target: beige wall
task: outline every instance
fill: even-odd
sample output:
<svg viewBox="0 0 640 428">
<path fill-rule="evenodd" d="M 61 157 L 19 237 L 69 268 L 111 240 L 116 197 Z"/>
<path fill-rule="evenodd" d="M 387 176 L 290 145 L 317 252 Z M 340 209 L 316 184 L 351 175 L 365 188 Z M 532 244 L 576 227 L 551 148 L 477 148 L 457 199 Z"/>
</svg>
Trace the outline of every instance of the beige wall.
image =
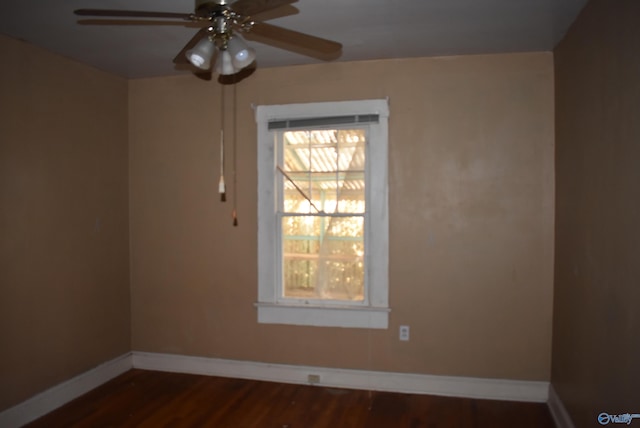
<svg viewBox="0 0 640 428">
<path fill-rule="evenodd" d="M 280 363 L 463 376 L 548 380 L 550 376 L 554 197 L 553 61 L 551 53 L 534 53 L 326 64 L 285 68 L 261 69 L 237 86 L 237 152 L 239 227 L 231 226 L 231 202 L 221 203 L 217 193 L 221 85 L 189 76 L 138 80 L 129 82 L 132 334 L 134 350 Z M 375 98 L 390 99 L 390 330 L 370 330 L 258 325 L 254 305 L 257 293 L 256 217 L 256 130 L 251 105 Z M 398 342 L 398 325 L 411 325 L 411 342 Z M 226 87 L 227 110 L 232 108 L 233 87 Z M 227 137 L 231 137 L 231 119 L 228 114 Z"/>
<path fill-rule="evenodd" d="M 595 422 L 599 413 L 640 413 L 640 307 L 640 227 L 640 63 L 640 3 L 635 0 L 594 0 L 589 3 L 555 52 L 557 96 L 557 192 L 555 288 L 552 383 L 571 415 L 577 427 L 601 426 Z"/>
<path fill-rule="evenodd" d="M 2 61 L 0 69 L 0 411 L 18 403 L 43 390 L 130 350 L 130 331 L 128 266 L 127 115 L 127 82 L 43 51 L 27 44 L 0 36 L 0 50 Z"/>
<path fill-rule="evenodd" d="M 0 139 L 1 143 L 0 304 L 1 377 L 0 410 L 131 349 L 129 327 L 135 350 L 281 363 L 450 375 L 543 380 L 549 379 L 553 242 L 553 60 L 549 53 L 360 62 L 259 70 L 237 86 L 237 147 L 239 228 L 231 226 L 231 203 L 221 204 L 217 192 L 220 85 L 189 76 L 125 81 L 6 38 L 0 38 L 0 51 L 12 66 L 1 68 Z M 390 271 L 391 329 L 383 331 L 258 325 L 256 321 L 256 164 L 255 125 L 250 105 L 372 98 L 390 98 Z M 397 326 L 410 324 L 412 337 L 409 343 L 397 341 Z M 234 88 L 226 87 L 226 102 L 231 109 Z M 232 140 L 232 116 L 227 114 L 227 138 Z M 228 175 L 229 201 L 235 190 Z"/>
</svg>

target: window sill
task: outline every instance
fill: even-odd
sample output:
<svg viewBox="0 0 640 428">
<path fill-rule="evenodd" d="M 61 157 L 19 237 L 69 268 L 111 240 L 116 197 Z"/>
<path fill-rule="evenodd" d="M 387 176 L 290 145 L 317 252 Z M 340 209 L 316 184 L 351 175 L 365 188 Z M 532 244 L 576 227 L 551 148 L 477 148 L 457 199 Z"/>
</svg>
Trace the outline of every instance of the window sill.
<svg viewBox="0 0 640 428">
<path fill-rule="evenodd" d="M 299 305 L 291 305 L 267 303 L 256 303 L 258 314 L 258 322 L 262 324 L 282 324 L 308 326 L 333 327 L 355 328 L 388 329 L 388 316 L 391 309 L 385 308 L 359 307 L 334 307 Z"/>
</svg>

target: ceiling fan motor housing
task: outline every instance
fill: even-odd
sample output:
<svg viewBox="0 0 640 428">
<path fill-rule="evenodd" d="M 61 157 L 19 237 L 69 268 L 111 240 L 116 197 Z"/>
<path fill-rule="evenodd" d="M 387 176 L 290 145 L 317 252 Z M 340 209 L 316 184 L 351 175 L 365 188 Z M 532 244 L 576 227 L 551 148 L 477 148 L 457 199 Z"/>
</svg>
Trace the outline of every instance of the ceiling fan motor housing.
<svg viewBox="0 0 640 428">
<path fill-rule="evenodd" d="M 234 1 L 230 0 L 195 0 L 195 8 L 196 12 L 203 12 L 210 13 L 221 8 L 219 7 L 228 5 Z"/>
</svg>

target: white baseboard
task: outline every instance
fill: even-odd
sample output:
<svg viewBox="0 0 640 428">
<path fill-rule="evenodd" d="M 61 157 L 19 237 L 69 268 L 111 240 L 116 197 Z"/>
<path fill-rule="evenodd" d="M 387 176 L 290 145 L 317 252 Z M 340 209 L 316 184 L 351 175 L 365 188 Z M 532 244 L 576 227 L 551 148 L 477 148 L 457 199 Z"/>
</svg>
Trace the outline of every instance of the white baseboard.
<svg viewBox="0 0 640 428">
<path fill-rule="evenodd" d="M 0 413 L 0 427 L 7 428 L 18 428 L 48 413 L 125 372 L 132 368 L 132 359 L 131 352 L 121 356 L 100 365 L 69 380 L 55 386 L 23 402 Z"/>
<path fill-rule="evenodd" d="M 320 377 L 319 385 L 333 387 L 407 393 L 428 394 L 459 397 L 530 402 L 548 402 L 549 382 L 507 380 L 479 378 L 457 377 L 341 369 L 263 363 L 155 353 L 133 352 L 133 367 L 142 369 L 270 381 L 299 384 L 308 384 L 308 375 L 312 374 Z"/>
<path fill-rule="evenodd" d="M 264 363 L 156 353 L 132 352 L 112 360 L 45 391 L 19 404 L 0 413 L 0 428 L 18 428 L 48 413 L 125 372 L 132 368 L 161 371 L 237 378 L 299 384 L 308 384 L 309 374 L 319 376 L 318 385 L 331 387 L 458 397 L 529 402 L 547 402 L 558 428 L 574 428 L 566 410 L 548 382 L 441 376 L 388 372 L 384 372 Z"/>
<path fill-rule="evenodd" d="M 560 398 L 557 394 L 552 384 L 549 387 L 549 393 L 548 406 L 553 419 L 557 428 L 576 428 L 569 414 Z"/>
</svg>

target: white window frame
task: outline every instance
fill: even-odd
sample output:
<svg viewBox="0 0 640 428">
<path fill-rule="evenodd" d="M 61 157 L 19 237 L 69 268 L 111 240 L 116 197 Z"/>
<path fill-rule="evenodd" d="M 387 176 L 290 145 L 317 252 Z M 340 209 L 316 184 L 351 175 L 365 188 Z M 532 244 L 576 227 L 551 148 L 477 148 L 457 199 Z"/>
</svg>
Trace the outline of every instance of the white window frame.
<svg viewBox="0 0 640 428">
<path fill-rule="evenodd" d="M 388 126 L 389 108 L 387 99 L 368 100 L 256 106 L 258 175 L 258 300 L 256 304 L 259 323 L 336 327 L 387 329 L 389 309 L 388 296 Z M 277 281 L 277 246 L 279 242 L 276 213 L 276 174 L 275 141 L 268 127 L 269 121 L 305 118 L 314 118 L 369 114 L 378 115 L 379 122 L 368 124 L 369 130 L 365 189 L 366 193 L 367 215 L 365 222 L 365 275 L 366 281 L 365 302 L 326 303 L 317 301 L 292 302 L 279 299 L 280 288 Z"/>
</svg>

